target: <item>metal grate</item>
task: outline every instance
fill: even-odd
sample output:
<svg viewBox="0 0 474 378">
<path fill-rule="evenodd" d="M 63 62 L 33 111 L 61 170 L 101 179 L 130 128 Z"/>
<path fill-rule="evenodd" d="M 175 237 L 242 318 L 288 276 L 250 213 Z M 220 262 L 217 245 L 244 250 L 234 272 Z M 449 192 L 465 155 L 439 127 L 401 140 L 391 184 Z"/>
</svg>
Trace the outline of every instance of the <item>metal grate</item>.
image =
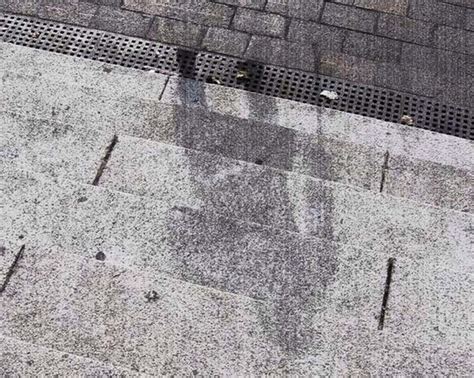
<svg viewBox="0 0 474 378">
<path fill-rule="evenodd" d="M 137 38 L 15 15 L 0 14 L 0 38 L 6 42 L 143 70 L 154 70 L 161 73 L 178 75 L 199 80 L 306 103 L 313 104 L 393 122 L 399 122 L 403 114 L 413 117 L 416 127 L 474 140 L 474 114 L 470 110 L 438 103 L 431 99 L 377 87 L 357 84 L 327 76 L 237 59 L 217 54 L 187 50 L 172 46 Z M 331 101 L 319 95 L 323 89 L 334 90 L 339 94 L 339 100 Z"/>
</svg>

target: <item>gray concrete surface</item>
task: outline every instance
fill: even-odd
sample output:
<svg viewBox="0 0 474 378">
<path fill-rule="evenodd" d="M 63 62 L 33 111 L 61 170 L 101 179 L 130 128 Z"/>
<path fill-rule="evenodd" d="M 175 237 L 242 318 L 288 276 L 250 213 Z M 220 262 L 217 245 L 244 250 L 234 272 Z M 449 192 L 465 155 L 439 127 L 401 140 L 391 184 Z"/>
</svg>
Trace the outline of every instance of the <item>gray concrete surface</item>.
<svg viewBox="0 0 474 378">
<path fill-rule="evenodd" d="M 474 229 L 469 187 L 472 180 L 472 142 L 380 121 L 225 88 L 105 65 L 0 43 L 2 145 L 1 156 L 0 285 L 9 270 L 13 273 L 0 296 L 0 338 L 9 349 L 1 349 L 0 374 L 123 375 L 351 375 L 440 375 L 469 376 L 474 370 L 470 356 L 473 346 L 469 327 L 472 308 L 472 233 Z M 379 329 L 388 258 L 395 260 L 383 329 Z M 96 187 L 90 184 L 112 135 L 119 137 Z M 383 192 L 379 193 L 384 157 L 389 152 Z M 24 243 L 24 254 L 11 271 L 15 254 Z"/>
</svg>

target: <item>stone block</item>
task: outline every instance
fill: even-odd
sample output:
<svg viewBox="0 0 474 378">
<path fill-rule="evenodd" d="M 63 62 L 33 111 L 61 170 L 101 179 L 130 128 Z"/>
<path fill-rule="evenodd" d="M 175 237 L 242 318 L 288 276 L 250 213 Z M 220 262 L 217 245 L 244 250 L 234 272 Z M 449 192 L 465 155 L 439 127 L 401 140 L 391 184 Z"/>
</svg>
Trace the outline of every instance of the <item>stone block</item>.
<svg viewBox="0 0 474 378">
<path fill-rule="evenodd" d="M 432 45 L 432 31 L 434 28 L 434 24 L 419 20 L 415 20 L 395 15 L 387 14 L 380 14 L 376 33 L 386 37 L 424 45 Z"/>
<path fill-rule="evenodd" d="M 93 4 L 85 2 L 79 2 L 75 0 L 62 1 L 50 0 L 41 1 L 41 5 L 38 10 L 37 16 L 41 18 L 84 26 L 88 26 L 97 10 L 97 6 Z"/>
<path fill-rule="evenodd" d="M 305 42 L 314 43 L 319 50 L 340 51 L 342 47 L 342 43 L 346 34 L 345 30 L 338 28 L 306 21 L 292 20 L 289 27 L 288 38 L 291 41 Z"/>
<path fill-rule="evenodd" d="M 384 154 L 389 148 L 392 154 L 411 156 L 416 159 L 436 163 L 440 163 L 463 169 L 470 164 L 472 152 L 472 146 L 470 141 L 403 125 L 379 120 L 363 116 L 278 98 L 271 97 L 238 89 L 206 84 L 202 89 L 203 102 L 190 102 L 184 93 L 190 80 L 179 78 L 170 78 L 162 98 L 163 103 L 180 104 L 195 108 L 199 108 L 221 114 L 287 128 L 315 136 L 322 136 L 344 143 L 349 143 L 378 151 Z M 436 154 L 431 153 L 433 144 L 439 146 Z"/>
<path fill-rule="evenodd" d="M 32 16 L 36 15 L 40 6 L 40 0 L 2 0 L 0 3 L 0 11 L 15 13 L 27 15 L 32 15 Z"/>
<path fill-rule="evenodd" d="M 153 18 L 150 16 L 113 7 L 105 6 L 100 6 L 97 12 L 91 20 L 89 26 L 93 28 L 99 29 L 132 36 L 144 37 L 149 29 Z"/>
<path fill-rule="evenodd" d="M 348 32 L 347 37 L 344 41 L 343 52 L 352 55 L 371 60 L 386 62 L 398 62 L 400 58 L 401 48 L 401 42 L 395 40 L 357 32 Z"/>
<path fill-rule="evenodd" d="M 439 26 L 435 33 L 435 45 L 439 48 L 466 54 L 474 55 L 474 32 L 469 31 L 460 29 L 452 28 L 448 26 Z"/>
<path fill-rule="evenodd" d="M 170 19 L 156 16 L 153 20 L 150 30 L 147 33 L 147 38 L 153 40 L 178 45 L 197 48 L 199 47 L 205 32 L 205 27 L 194 23 Z"/>
<path fill-rule="evenodd" d="M 409 0 L 393 0 L 389 1 L 383 0 L 354 0 L 354 5 L 362 8 L 369 9 L 381 12 L 397 14 L 403 16 L 407 15 L 408 6 L 409 4 Z"/>
<path fill-rule="evenodd" d="M 324 0 L 268 0 L 265 9 L 267 11 L 281 14 L 288 17 L 309 20 L 318 21 L 322 12 L 324 4 Z"/>
<path fill-rule="evenodd" d="M 414 67 L 402 66 L 398 64 L 390 63 L 382 63 L 377 66 L 375 78 L 375 85 L 391 88 L 397 90 L 414 93 L 428 97 L 434 97 L 438 92 L 438 88 L 434 84 L 438 82 L 438 77 L 436 72 L 420 69 Z"/>
<path fill-rule="evenodd" d="M 237 31 L 219 28 L 209 28 L 204 38 L 203 45 L 204 48 L 210 51 L 236 56 L 243 56 L 250 39 L 250 35 Z"/>
<path fill-rule="evenodd" d="M 375 30 L 376 14 L 367 10 L 334 3 L 326 3 L 321 20 L 322 23 L 336 26 L 344 28 L 362 31 L 371 33 Z"/>
<path fill-rule="evenodd" d="M 319 72 L 326 75 L 333 76 L 343 79 L 368 84 L 373 84 L 377 70 L 377 62 L 346 54 L 333 52 L 322 52 L 319 63 Z"/>
<path fill-rule="evenodd" d="M 426 21 L 442 25 L 447 25 L 458 28 L 464 25 L 466 17 L 466 10 L 460 7 L 442 2 L 435 2 L 428 0 L 412 0 L 410 8 L 409 17 Z"/>
<path fill-rule="evenodd" d="M 300 42 L 290 42 L 283 40 L 274 38 L 259 36 L 253 36 L 247 49 L 245 55 L 246 58 L 263 62 L 269 64 L 295 68 L 308 71 L 313 71 L 315 67 L 315 57 L 313 48 L 311 44 L 304 44 Z"/>
<path fill-rule="evenodd" d="M 254 34 L 261 34 L 270 36 L 283 38 L 285 35 L 286 19 L 280 15 L 263 12 L 242 8 L 238 8 L 233 21 L 233 26 L 235 29 Z"/>
<path fill-rule="evenodd" d="M 166 17 L 179 20 L 186 22 L 191 22 L 208 26 L 228 27 L 234 13 L 234 9 L 229 6 L 205 0 L 124 0 L 123 4 L 123 8 L 134 11 Z"/>
<path fill-rule="evenodd" d="M 466 17 L 466 29 L 472 31 L 474 31 L 474 10 L 467 10 Z"/>
</svg>

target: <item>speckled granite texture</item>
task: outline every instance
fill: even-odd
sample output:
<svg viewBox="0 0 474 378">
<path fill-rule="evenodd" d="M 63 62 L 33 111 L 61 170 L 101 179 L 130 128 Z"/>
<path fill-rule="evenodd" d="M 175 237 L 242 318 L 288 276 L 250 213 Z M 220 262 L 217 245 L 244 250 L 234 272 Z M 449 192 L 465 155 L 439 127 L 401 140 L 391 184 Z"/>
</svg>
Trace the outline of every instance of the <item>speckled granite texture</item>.
<svg viewBox="0 0 474 378">
<path fill-rule="evenodd" d="M 305 376 L 472 375 L 470 354 L 473 348 L 469 325 L 472 308 L 472 235 L 474 228 L 472 196 L 474 146 L 471 141 L 336 111 L 213 85 L 0 43 L 0 190 L 2 198 L 0 234 L 0 376 L 163 376 L 251 376 L 267 374 Z M 382 312 L 389 259 L 395 259 L 384 318 Z M 394 2 L 387 12 L 402 13 L 404 2 Z M 355 2 L 377 10 L 381 2 Z M 251 8 L 259 11 L 263 3 L 256 2 Z M 201 19 L 214 22 L 210 15 Z"/>
<path fill-rule="evenodd" d="M 255 61 L 316 72 L 361 83 L 427 96 L 442 102 L 470 108 L 474 106 L 474 3 L 470 0 L 459 1 L 451 0 L 121 0 L 0 0 L 0 11 L 22 14 L 135 36 L 173 44 L 188 48 L 211 51 Z"/>
</svg>

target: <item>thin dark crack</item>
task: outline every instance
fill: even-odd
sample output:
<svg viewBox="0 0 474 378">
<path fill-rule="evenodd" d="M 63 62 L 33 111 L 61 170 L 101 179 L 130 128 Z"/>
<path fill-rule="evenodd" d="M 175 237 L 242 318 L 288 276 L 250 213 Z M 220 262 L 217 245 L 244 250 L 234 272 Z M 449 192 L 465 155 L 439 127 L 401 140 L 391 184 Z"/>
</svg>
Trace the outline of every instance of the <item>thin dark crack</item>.
<svg viewBox="0 0 474 378">
<path fill-rule="evenodd" d="M 113 150 L 115 146 L 118 141 L 118 138 L 115 134 L 113 138 L 106 150 L 106 153 L 101 162 L 101 164 L 93 181 L 92 184 L 93 185 L 97 186 L 110 158 Z"/>
<path fill-rule="evenodd" d="M 19 251 L 16 255 L 14 260 L 9 269 L 2 285 L 0 288 L 0 295 L 5 290 L 10 280 L 16 269 L 16 267 L 19 261 L 22 257 L 25 249 L 25 245 L 22 245 Z"/>
<path fill-rule="evenodd" d="M 388 259 L 387 268 L 387 275 L 385 285 L 383 298 L 380 316 L 379 319 L 378 330 L 382 330 L 384 326 L 385 317 L 387 306 L 389 296 L 390 288 L 392 277 L 393 269 L 395 258 L 390 258 Z"/>
<path fill-rule="evenodd" d="M 163 88 L 159 96 L 159 99 L 158 99 L 160 102 L 162 98 L 165 91 L 170 78 L 169 74 L 166 78 Z"/>
<path fill-rule="evenodd" d="M 384 162 L 382 168 L 381 180 L 380 185 L 380 193 L 382 193 L 384 188 L 386 178 L 386 174 L 388 170 L 389 153 L 387 150 L 384 155 Z"/>
</svg>

